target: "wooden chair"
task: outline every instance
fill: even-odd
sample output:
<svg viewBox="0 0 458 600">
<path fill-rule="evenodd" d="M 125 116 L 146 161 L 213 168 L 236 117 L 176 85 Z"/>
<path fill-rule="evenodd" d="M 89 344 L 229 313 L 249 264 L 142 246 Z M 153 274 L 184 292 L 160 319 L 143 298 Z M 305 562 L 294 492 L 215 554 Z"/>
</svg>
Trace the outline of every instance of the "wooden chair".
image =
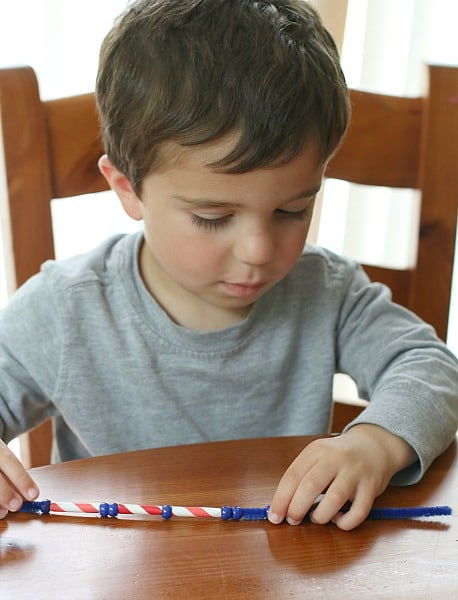
<svg viewBox="0 0 458 600">
<path fill-rule="evenodd" d="M 329 166 L 327 176 L 363 184 L 421 189 L 422 203 L 417 266 L 412 270 L 400 271 L 367 266 L 369 276 L 390 286 L 395 300 L 411 309 L 433 325 L 441 338 L 446 336 L 450 298 L 457 216 L 458 176 L 458 67 L 430 66 L 429 71 L 429 90 L 425 97 L 410 98 L 389 96 L 351 90 L 353 109 L 352 124 L 343 145 Z M 0 111 L 7 184 L 1 191 L 1 221 L 7 225 L 5 251 L 8 261 L 8 289 L 12 291 L 39 270 L 41 263 L 54 256 L 50 206 L 51 199 L 106 190 L 107 186 L 97 169 L 97 160 L 102 152 L 93 94 L 43 102 L 40 98 L 35 74 L 30 67 L 0 69 Z M 22 437 L 22 456 L 25 466 L 38 466 L 49 462 L 51 431 L 49 423 Z M 361 408 L 337 403 L 332 430 L 339 431 Z"/>
</svg>

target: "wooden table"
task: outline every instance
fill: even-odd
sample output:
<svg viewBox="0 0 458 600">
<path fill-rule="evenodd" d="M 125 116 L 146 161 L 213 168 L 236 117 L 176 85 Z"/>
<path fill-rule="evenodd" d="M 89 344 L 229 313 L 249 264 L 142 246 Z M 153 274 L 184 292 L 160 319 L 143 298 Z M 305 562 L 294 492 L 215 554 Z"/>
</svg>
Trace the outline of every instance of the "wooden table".
<svg viewBox="0 0 458 600">
<path fill-rule="evenodd" d="M 39 516 L 17 513 L 0 522 L 0 597 L 7 599 L 144 599 L 294 599 L 345 599 L 380 598 L 421 600 L 458 598 L 458 522 L 455 516 L 429 520 L 367 521 L 351 532 L 343 532 L 333 525 L 274 526 L 267 522 L 223 522 L 217 519 L 211 520 L 126 516 L 116 519 L 57 515 Z M 54 501 L 107 501 L 218 506 L 224 505 L 261 506 L 269 502 L 281 474 L 288 464 L 313 437 L 284 438 L 225 442 L 142 451 L 101 457 L 34 469 L 32 473 L 43 495 Z M 389 488 L 375 503 L 379 506 L 398 506 L 447 504 L 458 508 L 458 475 L 457 446 L 456 442 L 433 465 L 421 483 L 407 488 Z"/>
</svg>

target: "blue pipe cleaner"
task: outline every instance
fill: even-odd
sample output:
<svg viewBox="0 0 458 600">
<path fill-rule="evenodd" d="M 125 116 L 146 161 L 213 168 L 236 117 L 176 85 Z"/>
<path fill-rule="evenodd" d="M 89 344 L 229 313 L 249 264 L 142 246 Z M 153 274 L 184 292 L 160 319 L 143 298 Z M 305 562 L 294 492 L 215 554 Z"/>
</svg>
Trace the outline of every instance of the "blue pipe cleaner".
<svg viewBox="0 0 458 600">
<path fill-rule="evenodd" d="M 453 511 L 450 506 L 430 506 L 428 507 L 405 507 L 373 508 L 366 519 L 372 520 L 383 519 L 396 519 L 413 518 L 426 517 L 451 515 Z"/>
</svg>

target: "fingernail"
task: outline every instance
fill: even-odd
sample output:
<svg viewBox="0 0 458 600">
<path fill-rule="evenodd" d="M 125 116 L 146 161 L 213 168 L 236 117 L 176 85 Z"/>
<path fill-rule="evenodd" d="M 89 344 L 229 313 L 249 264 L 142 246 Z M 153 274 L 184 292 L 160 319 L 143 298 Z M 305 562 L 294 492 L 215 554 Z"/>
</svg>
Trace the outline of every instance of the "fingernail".
<svg viewBox="0 0 458 600">
<path fill-rule="evenodd" d="M 9 510 L 1 508 L 3 509 L 0 509 L 0 519 L 3 519 L 8 513 L 8 511 Z"/>
<path fill-rule="evenodd" d="M 9 510 L 14 511 L 15 511 L 19 509 L 22 503 L 21 502 L 18 498 L 13 498 L 8 504 L 8 506 Z"/>
<path fill-rule="evenodd" d="M 281 523 L 283 519 L 277 513 L 273 513 L 269 512 L 268 514 L 268 518 L 271 523 L 275 524 L 279 524 Z"/>
<path fill-rule="evenodd" d="M 287 517 L 287 522 L 291 525 L 298 525 L 300 521 L 294 519 L 290 517 Z"/>
<path fill-rule="evenodd" d="M 29 500 L 33 500 L 37 497 L 39 492 L 37 488 L 33 487 L 32 487 L 27 491 L 26 495 Z"/>
</svg>

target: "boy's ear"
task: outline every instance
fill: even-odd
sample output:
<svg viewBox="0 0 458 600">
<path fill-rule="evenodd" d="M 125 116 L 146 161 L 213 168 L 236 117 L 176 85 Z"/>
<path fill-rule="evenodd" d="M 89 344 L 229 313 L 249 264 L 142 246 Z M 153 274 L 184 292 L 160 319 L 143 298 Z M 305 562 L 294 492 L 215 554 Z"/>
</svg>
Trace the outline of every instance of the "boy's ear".
<svg viewBox="0 0 458 600">
<path fill-rule="evenodd" d="M 134 190 L 127 177 L 120 172 L 110 161 L 107 155 L 102 155 L 98 162 L 99 169 L 107 181 L 111 189 L 117 194 L 126 213 L 134 220 L 143 220 L 143 203 Z"/>
</svg>

